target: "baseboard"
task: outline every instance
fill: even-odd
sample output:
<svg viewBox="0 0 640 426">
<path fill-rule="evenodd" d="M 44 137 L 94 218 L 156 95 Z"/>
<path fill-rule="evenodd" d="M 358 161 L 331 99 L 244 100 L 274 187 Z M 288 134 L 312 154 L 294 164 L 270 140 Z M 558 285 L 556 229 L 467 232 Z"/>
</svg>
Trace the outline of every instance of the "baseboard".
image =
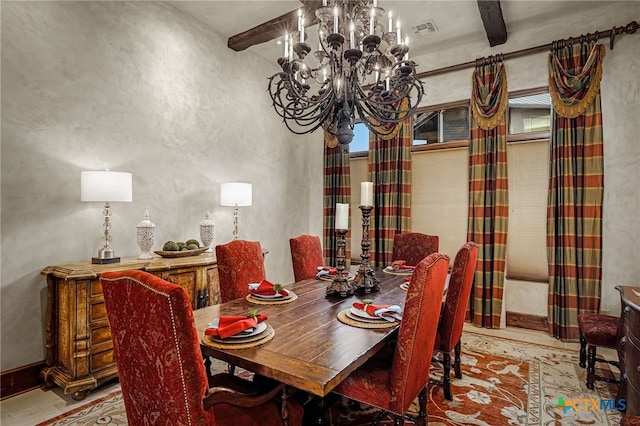
<svg viewBox="0 0 640 426">
<path fill-rule="evenodd" d="M 44 361 L 20 367 L 0 373 L 0 381 L 1 387 L 0 400 L 2 400 L 28 391 L 40 387 L 41 383 L 39 377 L 40 372 L 45 366 Z"/>
<path fill-rule="evenodd" d="M 546 317 L 528 314 L 506 311 L 506 326 L 516 327 L 534 330 L 539 331 L 548 332 L 548 318 Z"/>
</svg>

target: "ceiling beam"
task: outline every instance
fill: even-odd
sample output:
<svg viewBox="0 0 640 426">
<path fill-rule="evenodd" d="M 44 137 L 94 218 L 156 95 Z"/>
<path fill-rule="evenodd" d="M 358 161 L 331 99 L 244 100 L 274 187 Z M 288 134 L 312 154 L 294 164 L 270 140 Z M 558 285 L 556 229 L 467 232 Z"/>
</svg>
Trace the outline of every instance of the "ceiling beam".
<svg viewBox="0 0 640 426">
<path fill-rule="evenodd" d="M 285 31 L 292 31 L 297 28 L 298 10 L 292 11 L 238 34 L 234 35 L 228 39 L 228 47 L 235 51 L 242 51 L 254 45 L 263 43 L 275 39 L 284 35 Z M 316 20 L 315 12 L 323 3 L 319 0 L 302 0 L 305 17 L 305 28 L 314 25 Z"/>
<path fill-rule="evenodd" d="M 490 46 L 492 47 L 503 44 L 507 41 L 507 32 L 501 8 L 500 0 L 477 0 L 478 6 L 483 24 L 485 29 Z"/>
</svg>

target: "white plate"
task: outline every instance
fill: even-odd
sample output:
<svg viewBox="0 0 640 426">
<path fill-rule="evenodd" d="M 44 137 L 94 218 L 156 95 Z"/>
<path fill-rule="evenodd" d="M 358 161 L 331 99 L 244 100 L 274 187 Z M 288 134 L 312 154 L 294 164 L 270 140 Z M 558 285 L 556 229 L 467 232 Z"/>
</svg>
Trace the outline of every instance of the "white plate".
<svg viewBox="0 0 640 426">
<path fill-rule="evenodd" d="M 291 297 L 290 293 L 286 296 L 281 295 L 283 294 L 267 295 L 251 293 L 252 296 L 257 298 L 264 299 L 286 299 Z"/>
<path fill-rule="evenodd" d="M 230 338 L 241 338 L 253 336 L 261 333 L 265 331 L 267 327 L 266 322 L 259 322 L 255 328 L 253 327 L 229 337 Z M 218 328 L 219 318 L 217 318 L 208 324 L 208 328 Z"/>
<path fill-rule="evenodd" d="M 368 314 L 365 310 L 361 310 L 356 308 L 352 306 L 349 311 L 354 315 L 364 318 L 369 319 L 373 319 L 387 321 L 382 318 Z"/>
</svg>

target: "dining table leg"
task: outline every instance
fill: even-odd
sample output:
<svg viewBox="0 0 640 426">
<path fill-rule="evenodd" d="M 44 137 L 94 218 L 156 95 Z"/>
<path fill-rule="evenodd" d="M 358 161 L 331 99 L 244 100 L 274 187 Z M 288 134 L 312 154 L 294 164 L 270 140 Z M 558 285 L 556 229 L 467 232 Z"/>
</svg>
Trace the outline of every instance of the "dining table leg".
<svg viewBox="0 0 640 426">
<path fill-rule="evenodd" d="M 289 425 L 288 420 L 288 414 L 287 401 L 288 397 L 287 390 L 287 386 L 284 386 L 282 390 L 281 401 L 282 399 L 281 410 L 281 417 L 283 426 L 287 426 Z"/>
</svg>

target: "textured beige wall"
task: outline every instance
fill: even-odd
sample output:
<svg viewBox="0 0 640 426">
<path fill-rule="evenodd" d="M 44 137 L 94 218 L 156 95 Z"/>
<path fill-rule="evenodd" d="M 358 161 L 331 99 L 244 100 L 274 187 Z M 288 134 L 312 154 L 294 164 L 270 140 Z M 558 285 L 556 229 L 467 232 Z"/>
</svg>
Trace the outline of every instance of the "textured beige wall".
<svg viewBox="0 0 640 426">
<path fill-rule="evenodd" d="M 318 133 L 305 138 L 288 133 L 273 110 L 266 90 L 267 78 L 277 67 L 252 54 L 231 52 L 226 46 L 226 40 L 195 20 L 164 4 L 147 2 L 2 2 L 2 168 L 1 339 L 2 371 L 45 359 L 43 325 L 46 302 L 46 283 L 40 272 L 47 265 L 91 260 L 101 245 L 102 206 L 98 203 L 80 203 L 80 171 L 106 168 L 133 173 L 133 203 L 112 203 L 113 245 L 120 257 L 138 256 L 134 229 L 147 208 L 157 228 L 156 248 L 167 239 L 199 238 L 199 223 L 209 209 L 215 224 L 215 245 L 232 239 L 232 208 L 219 206 L 219 184 L 226 181 L 245 181 L 253 184 L 253 206 L 240 208 L 240 237 L 260 241 L 270 252 L 266 259 L 267 277 L 280 283 L 293 280 L 288 242 L 291 236 L 321 230 L 322 136 Z"/>
<path fill-rule="evenodd" d="M 640 249 L 640 160 L 640 145 L 637 140 L 640 133 L 640 79 L 637 71 L 640 67 L 640 34 L 618 36 L 613 51 L 609 50 L 609 39 L 602 41 L 607 47 L 607 54 L 604 60 L 604 73 L 601 85 L 603 119 L 605 178 L 603 233 L 603 271 L 601 308 L 615 314 L 620 312 L 619 294 L 615 289 L 616 285 L 639 285 L 640 264 L 637 260 Z M 601 7 L 582 12 L 578 6 L 572 16 L 550 16 L 544 26 L 520 28 L 518 32 L 510 32 L 508 43 L 490 49 L 485 42 L 468 44 L 461 48 L 435 51 L 425 56 L 414 58 L 423 71 L 469 61 L 479 57 L 515 51 L 561 39 L 624 25 L 640 18 L 640 1 L 607 2 Z M 506 280 L 504 310 L 546 316 L 548 284 Z M 423 101 L 424 106 L 470 98 L 472 69 L 468 69 L 425 79 L 427 94 Z M 547 53 L 540 53 L 506 61 L 509 91 L 547 86 Z"/>
</svg>

